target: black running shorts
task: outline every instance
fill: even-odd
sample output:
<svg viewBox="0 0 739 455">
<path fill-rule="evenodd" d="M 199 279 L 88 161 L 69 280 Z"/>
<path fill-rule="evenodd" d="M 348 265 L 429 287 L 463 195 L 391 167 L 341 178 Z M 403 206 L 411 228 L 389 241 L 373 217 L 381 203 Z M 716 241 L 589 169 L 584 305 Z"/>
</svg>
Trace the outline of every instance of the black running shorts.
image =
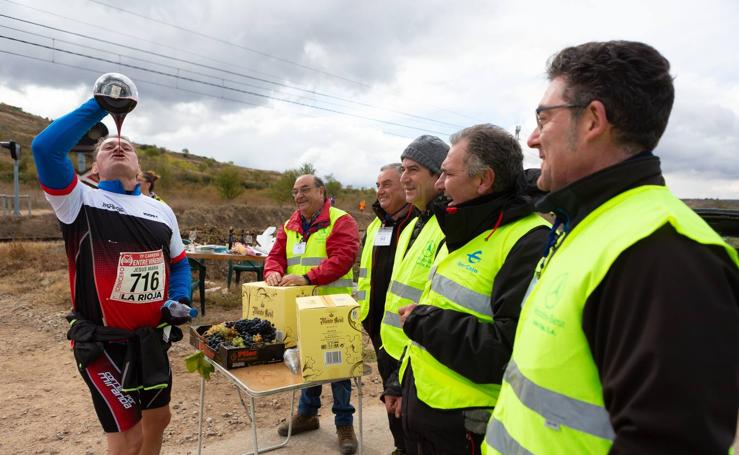
<svg viewBox="0 0 739 455">
<path fill-rule="evenodd" d="M 141 411 L 169 405 L 172 385 L 171 369 L 167 388 L 155 390 L 134 392 L 124 392 L 120 390 L 121 373 L 124 363 L 126 348 L 126 343 L 105 343 L 105 351 L 100 357 L 83 369 L 78 370 L 90 389 L 95 409 L 104 431 L 108 433 L 124 432 L 136 425 L 141 419 Z"/>
</svg>

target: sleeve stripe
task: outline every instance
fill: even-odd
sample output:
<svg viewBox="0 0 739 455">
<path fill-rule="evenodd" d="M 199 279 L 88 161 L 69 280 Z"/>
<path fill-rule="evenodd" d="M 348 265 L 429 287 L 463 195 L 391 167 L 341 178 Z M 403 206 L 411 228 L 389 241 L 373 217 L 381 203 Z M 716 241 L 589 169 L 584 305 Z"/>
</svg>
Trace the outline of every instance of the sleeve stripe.
<svg viewBox="0 0 739 455">
<path fill-rule="evenodd" d="M 54 196 L 61 196 L 66 195 L 71 193 L 76 186 L 78 182 L 78 177 L 75 175 L 71 183 L 64 188 L 60 189 L 56 189 L 52 188 L 46 186 L 41 183 L 42 190 L 48 194 Z"/>
<path fill-rule="evenodd" d="M 179 255 L 174 258 L 171 259 L 170 263 L 173 264 L 177 263 L 186 258 L 186 252 L 184 249 Z"/>
</svg>

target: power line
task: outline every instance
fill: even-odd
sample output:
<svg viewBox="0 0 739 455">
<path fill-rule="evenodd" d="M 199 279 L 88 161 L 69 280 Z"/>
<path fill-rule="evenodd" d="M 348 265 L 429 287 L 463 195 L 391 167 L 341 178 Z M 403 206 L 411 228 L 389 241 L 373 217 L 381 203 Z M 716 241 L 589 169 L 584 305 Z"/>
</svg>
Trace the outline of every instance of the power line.
<svg viewBox="0 0 739 455">
<path fill-rule="evenodd" d="M 197 95 L 253 106 L 259 107 L 259 104 L 243 100 L 210 94 L 211 93 L 201 92 L 180 87 L 173 87 L 168 85 L 139 78 L 137 78 L 137 83 L 165 88 L 167 89 L 181 91 Z M 49 63 L 88 72 L 95 74 L 99 74 L 100 70 L 93 69 L 75 65 L 59 62 L 50 62 L 46 59 L 28 55 L 0 49 L 0 53 L 3 53 L 19 57 L 37 61 L 42 63 L 49 64 Z M 408 139 L 413 139 L 413 136 L 404 135 L 385 130 L 382 130 L 383 134 Z"/>
<path fill-rule="evenodd" d="M 55 47 L 7 36 L 0 34 L 0 38 L 24 44 L 47 49 L 89 59 L 126 67 L 150 73 L 196 83 L 208 86 L 262 98 L 301 106 L 347 116 L 384 124 L 394 126 L 443 135 L 449 135 L 449 132 L 442 132 L 375 118 L 314 105 L 246 90 L 216 84 L 209 82 L 187 77 L 177 74 L 168 73 L 136 65 L 128 64 Z"/>
<path fill-rule="evenodd" d="M 156 19 L 97 0 L 87 0 L 93 3 L 159 24 L 164 25 L 202 37 L 224 44 L 242 49 L 255 54 L 278 61 L 331 77 L 339 79 L 369 88 L 371 87 L 364 82 L 358 81 L 320 69 L 315 68 L 262 51 L 238 44 L 210 35 L 180 26 L 179 25 Z"/>
<path fill-rule="evenodd" d="M 172 87 L 172 86 L 139 78 L 137 78 L 137 83 L 151 85 L 169 89 L 181 91 L 198 95 L 249 105 L 259 107 L 261 104 L 253 103 L 248 101 L 225 97 L 178 87 Z M 0 49 L 0 53 L 3 53 L 40 62 L 48 64 L 52 64 L 84 71 L 100 75 L 101 70 L 93 69 L 56 61 L 52 62 L 46 59 L 29 55 L 6 50 Z"/>
<path fill-rule="evenodd" d="M 214 59 L 212 57 L 187 50 L 168 45 L 163 43 L 145 39 L 139 36 L 125 33 L 95 24 L 83 21 L 47 10 L 23 4 L 13 0 L 2 0 L 2 1 L 20 6 L 32 10 L 79 24 L 105 31 L 106 32 L 140 41 L 180 52 L 221 64 L 230 64 L 238 68 L 244 69 L 253 73 L 271 77 L 279 78 L 280 76 L 273 74 L 264 72 L 251 68 L 236 64 Z"/>
<path fill-rule="evenodd" d="M 192 61 L 131 46 L 125 45 L 79 33 L 0 13 L 1 17 L 66 34 L 111 45 L 138 52 L 191 65 L 264 83 L 323 97 L 374 109 L 383 111 L 457 128 L 463 127 L 457 124 L 386 108 L 376 106 L 371 104 L 327 94 L 313 90 L 287 84 L 215 67 Z M 167 65 L 149 61 L 135 57 L 126 56 L 133 59 L 163 66 Z M 194 74 L 219 79 L 223 78 L 186 70 Z M 234 83 L 264 89 L 263 87 L 256 86 L 235 81 L 228 81 Z M 67 43 L 82 47 L 86 46 L 66 41 Z M 56 38 L 40 35 L 36 35 L 53 40 Z M 95 49 L 105 52 L 105 50 Z"/>
<path fill-rule="evenodd" d="M 224 40 L 220 38 L 180 26 L 179 25 L 153 18 L 149 16 L 109 4 L 99 0 L 88 0 L 89 2 L 101 5 L 145 20 L 164 25 L 218 42 L 245 50 L 256 54 L 265 57 L 279 61 L 305 69 L 357 84 L 368 88 L 372 88 L 369 84 L 312 67 L 262 51 Z M 441 109 L 445 111 L 464 118 L 473 119 L 472 117 L 446 109 Z M 462 127 L 459 125 L 446 124 L 459 127 Z M 442 124 L 447 122 L 438 122 Z"/>
<path fill-rule="evenodd" d="M 195 71 L 182 69 L 182 68 L 162 63 L 144 59 L 134 56 L 122 54 L 117 54 L 119 58 L 123 57 L 141 62 L 159 66 L 175 70 L 179 72 L 181 70 L 191 74 L 217 79 L 221 80 L 224 84 L 226 82 L 255 88 L 265 90 L 266 88 L 258 85 L 217 77 L 210 74 L 197 72 Z M 96 51 L 109 53 L 108 50 L 60 39 L 45 35 L 4 25 L 0 25 L 0 27 L 41 38 L 47 39 L 53 42 L 52 48 L 56 50 L 56 43 L 63 43 L 82 48 Z"/>
</svg>

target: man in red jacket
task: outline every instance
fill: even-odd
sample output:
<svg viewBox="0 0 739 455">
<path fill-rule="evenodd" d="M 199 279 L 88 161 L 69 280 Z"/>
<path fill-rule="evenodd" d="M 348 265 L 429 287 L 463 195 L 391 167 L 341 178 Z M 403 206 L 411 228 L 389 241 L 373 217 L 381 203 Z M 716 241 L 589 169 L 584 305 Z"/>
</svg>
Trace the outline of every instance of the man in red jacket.
<svg viewBox="0 0 739 455">
<path fill-rule="evenodd" d="M 304 175 L 297 178 L 292 191 L 297 209 L 277 233 L 276 241 L 265 262 L 265 281 L 270 286 L 318 285 L 319 293 L 351 292 L 352 282 L 351 270 L 359 249 L 358 227 L 354 219 L 344 211 L 331 206 L 322 180 L 314 175 Z M 350 379 L 331 383 L 334 400 L 333 409 L 341 453 L 351 454 L 357 451 L 357 441 L 353 428 L 354 407 L 350 404 L 351 388 Z M 317 429 L 319 425 L 317 414 L 320 407 L 321 385 L 302 390 L 297 416 L 292 417 L 292 430 L 294 434 Z M 287 435 L 288 423 L 284 422 L 277 430 L 282 437 Z M 319 257 L 318 265 L 313 266 L 309 263 Z"/>
</svg>

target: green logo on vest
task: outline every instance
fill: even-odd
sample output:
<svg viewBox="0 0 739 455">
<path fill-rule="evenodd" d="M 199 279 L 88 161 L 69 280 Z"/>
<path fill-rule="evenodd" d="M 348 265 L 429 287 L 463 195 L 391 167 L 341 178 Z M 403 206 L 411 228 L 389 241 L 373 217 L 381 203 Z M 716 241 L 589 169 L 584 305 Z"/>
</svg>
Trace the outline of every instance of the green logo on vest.
<svg viewBox="0 0 739 455">
<path fill-rule="evenodd" d="M 415 264 L 426 268 L 430 268 L 433 262 L 434 257 L 436 248 L 436 244 L 433 240 L 429 240 L 426 244 L 421 255 L 420 255 Z"/>
<path fill-rule="evenodd" d="M 551 286 L 549 288 L 544 300 L 544 307 L 549 310 L 553 309 L 558 303 L 560 303 L 562 291 L 568 277 L 568 274 L 563 274 L 555 279 Z"/>
<path fill-rule="evenodd" d="M 569 274 L 566 273 L 555 278 L 552 284 L 541 290 L 546 292 L 541 302 L 533 310 L 534 317 L 531 323 L 536 327 L 543 332 L 553 336 L 557 334 L 558 330 L 565 328 L 565 321 L 557 316 L 555 309 L 560 303 L 562 292 L 567 282 Z"/>
<path fill-rule="evenodd" d="M 320 240 L 325 240 L 328 236 L 328 228 L 322 228 L 324 229 L 320 229 L 311 235 L 317 239 Z"/>
</svg>

